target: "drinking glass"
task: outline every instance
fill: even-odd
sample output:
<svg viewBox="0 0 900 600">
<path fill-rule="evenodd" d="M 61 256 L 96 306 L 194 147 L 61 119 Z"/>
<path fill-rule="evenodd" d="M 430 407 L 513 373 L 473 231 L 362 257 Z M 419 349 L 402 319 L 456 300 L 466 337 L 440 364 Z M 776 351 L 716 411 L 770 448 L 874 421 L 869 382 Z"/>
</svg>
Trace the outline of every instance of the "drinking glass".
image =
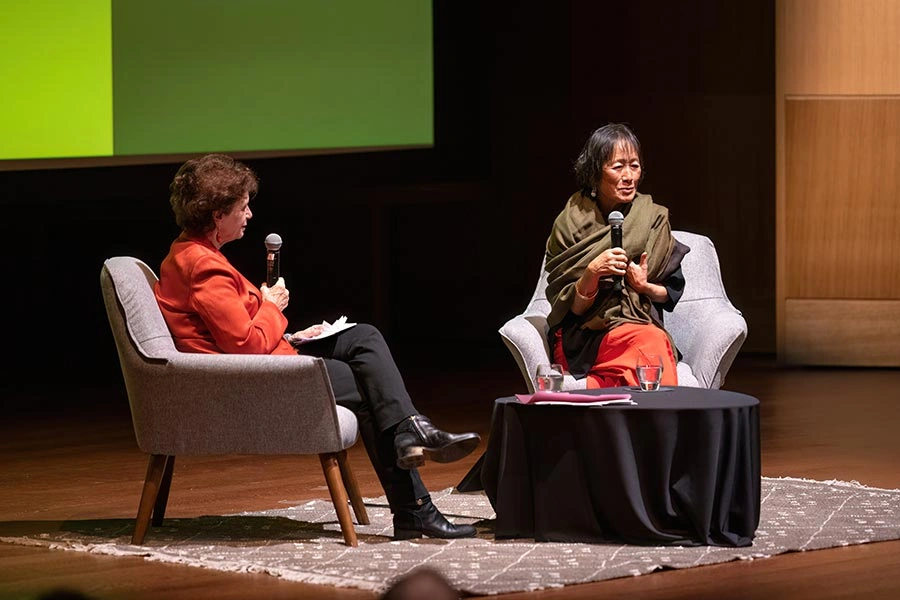
<svg viewBox="0 0 900 600">
<path fill-rule="evenodd" d="M 564 371 L 560 364 L 542 364 L 537 366 L 535 380 L 535 391 L 561 392 L 563 388 Z"/>
<path fill-rule="evenodd" d="M 663 364 L 662 357 L 657 354 L 647 354 L 641 353 L 636 366 L 637 377 L 642 391 L 656 391 L 659 389 L 663 370 Z"/>
</svg>

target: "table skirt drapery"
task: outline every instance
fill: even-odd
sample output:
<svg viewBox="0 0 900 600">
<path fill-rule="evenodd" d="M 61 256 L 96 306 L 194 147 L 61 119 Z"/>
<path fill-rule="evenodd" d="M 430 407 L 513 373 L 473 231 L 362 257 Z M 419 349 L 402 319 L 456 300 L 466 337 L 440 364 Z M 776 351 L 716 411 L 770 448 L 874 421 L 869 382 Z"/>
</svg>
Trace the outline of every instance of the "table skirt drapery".
<svg viewBox="0 0 900 600">
<path fill-rule="evenodd" d="M 634 394 L 638 406 L 524 405 L 513 397 L 496 400 L 488 448 L 479 463 L 481 483 L 496 512 L 495 531 L 496 538 L 532 538 L 538 541 L 597 543 L 615 541 L 638 544 L 750 546 L 760 518 L 760 463 L 758 399 L 729 391 L 674 387 L 668 391 Z M 627 388 L 597 390 L 603 393 L 621 393 Z"/>
</svg>

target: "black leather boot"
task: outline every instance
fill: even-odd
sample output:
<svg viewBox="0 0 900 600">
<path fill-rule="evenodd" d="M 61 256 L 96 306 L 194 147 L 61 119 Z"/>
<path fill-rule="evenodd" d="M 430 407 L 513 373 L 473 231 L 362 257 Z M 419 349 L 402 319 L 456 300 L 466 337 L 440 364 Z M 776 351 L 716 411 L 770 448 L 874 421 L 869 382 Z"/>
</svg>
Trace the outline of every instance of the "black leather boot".
<svg viewBox="0 0 900 600">
<path fill-rule="evenodd" d="M 456 461 L 470 454 L 477 446 L 481 437 L 476 433 L 451 434 L 440 430 L 433 426 L 428 418 L 420 415 L 414 415 L 401 422 L 397 427 L 395 434 L 394 443 L 397 456 L 397 466 L 403 469 L 410 469 L 423 466 L 426 454 L 429 459 L 439 463 L 446 463 Z"/>
<path fill-rule="evenodd" d="M 475 527 L 467 524 L 455 525 L 449 522 L 430 500 L 430 497 L 422 500 L 421 506 L 399 509 L 393 514 L 394 540 L 414 539 L 426 536 L 434 538 L 449 539 L 474 537 L 476 533 Z"/>
</svg>

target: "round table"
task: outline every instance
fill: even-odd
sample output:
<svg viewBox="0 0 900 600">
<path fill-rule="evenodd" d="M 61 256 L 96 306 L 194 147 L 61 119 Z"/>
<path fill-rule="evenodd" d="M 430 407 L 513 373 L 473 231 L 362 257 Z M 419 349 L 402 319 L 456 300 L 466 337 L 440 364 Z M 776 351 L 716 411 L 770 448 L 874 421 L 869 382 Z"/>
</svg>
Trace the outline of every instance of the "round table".
<svg viewBox="0 0 900 600">
<path fill-rule="evenodd" d="M 497 538 L 527 537 L 540 541 L 602 542 L 617 541 L 639 544 L 750 546 L 759 521 L 760 495 L 759 400 L 750 396 L 730 391 L 672 386 L 656 392 L 642 392 L 629 388 L 607 388 L 592 393 L 630 393 L 637 406 L 606 406 L 522 404 L 515 396 L 496 399 L 487 451 L 473 470 L 481 473 L 466 478 L 467 492 L 482 486 L 496 511 L 495 532 Z"/>
</svg>

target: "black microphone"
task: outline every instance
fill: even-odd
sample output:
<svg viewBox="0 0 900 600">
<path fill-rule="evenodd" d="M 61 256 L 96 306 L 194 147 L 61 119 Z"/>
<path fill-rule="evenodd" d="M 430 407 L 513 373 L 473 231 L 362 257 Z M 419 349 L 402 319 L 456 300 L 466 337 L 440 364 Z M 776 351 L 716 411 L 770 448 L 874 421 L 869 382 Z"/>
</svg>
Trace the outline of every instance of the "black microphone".
<svg viewBox="0 0 900 600">
<path fill-rule="evenodd" d="M 618 247 L 623 248 L 623 227 L 624 217 L 622 213 L 618 211 L 612 211 L 607 218 L 611 228 L 611 248 Z M 623 279 L 621 275 L 614 278 L 614 289 L 618 291 L 623 288 Z"/>
<path fill-rule="evenodd" d="M 282 245 L 282 240 L 281 236 L 275 233 L 270 233 L 265 240 L 265 244 L 267 251 L 267 275 L 266 279 L 268 287 L 276 284 L 280 274 L 280 249 Z"/>
</svg>

